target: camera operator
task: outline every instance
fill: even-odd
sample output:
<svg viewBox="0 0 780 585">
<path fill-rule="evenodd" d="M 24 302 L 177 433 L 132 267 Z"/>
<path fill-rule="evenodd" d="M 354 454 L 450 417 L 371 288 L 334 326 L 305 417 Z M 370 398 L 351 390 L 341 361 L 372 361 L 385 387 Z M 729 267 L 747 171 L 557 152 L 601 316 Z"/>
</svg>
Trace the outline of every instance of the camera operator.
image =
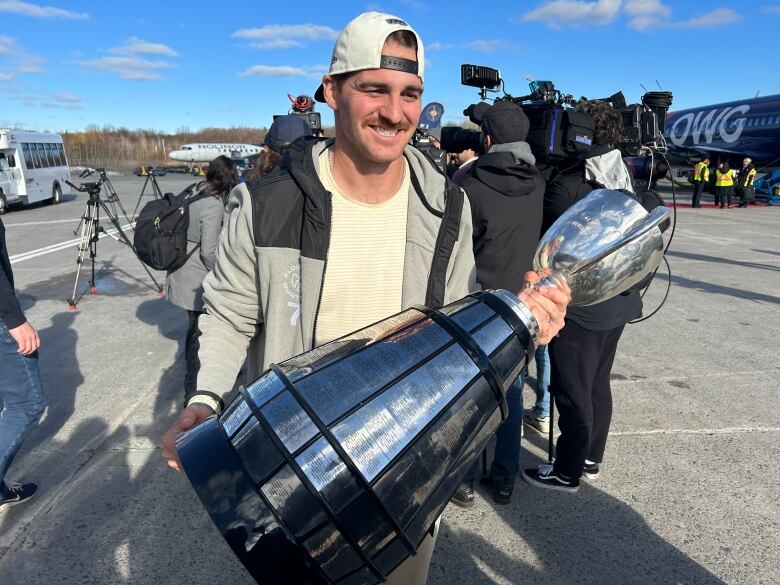
<svg viewBox="0 0 780 585">
<path fill-rule="evenodd" d="M 550 389 L 559 411 L 560 435 L 557 442 L 555 465 L 542 464 L 537 468 L 523 470 L 523 480 L 538 487 L 576 493 L 582 475 L 592 480 L 598 475 L 604 452 L 612 413 L 610 374 L 618 343 L 625 324 L 641 315 L 642 303 L 638 292 L 627 292 L 612 299 L 586 307 L 570 307 L 565 319 L 565 328 L 548 345 L 551 361 L 551 378 Z M 617 189 L 635 195 L 629 173 L 618 150 L 613 146 L 620 139 L 623 124 L 620 114 L 603 101 L 584 101 L 575 108 L 594 117 L 595 127 L 593 146 L 586 158 L 560 170 L 547 187 L 544 200 L 543 233 L 565 210 L 597 188 Z"/>
<path fill-rule="evenodd" d="M 451 155 L 452 162 L 457 166 L 452 174 L 451 178 L 454 183 L 461 186 L 468 175 L 472 165 L 477 160 L 478 156 L 476 151 L 472 149 L 466 149 Z"/>
<path fill-rule="evenodd" d="M 520 106 L 510 101 L 497 101 L 483 118 L 481 127 L 485 153 L 475 160 L 462 184 L 471 206 L 473 225 L 473 241 L 478 281 L 483 289 L 495 289 L 520 290 L 523 285 L 523 274 L 532 269 L 532 258 L 539 239 L 545 184 L 540 172 L 535 166 L 536 160 L 525 140 L 530 122 Z M 526 374 L 524 370 L 507 392 L 508 416 L 497 431 L 496 453 L 489 473 L 494 502 L 501 504 L 509 503 L 519 469 L 520 440 L 523 419 L 522 390 Z M 476 463 L 451 500 L 462 507 L 473 504 L 474 494 L 473 483 L 479 471 Z"/>
</svg>

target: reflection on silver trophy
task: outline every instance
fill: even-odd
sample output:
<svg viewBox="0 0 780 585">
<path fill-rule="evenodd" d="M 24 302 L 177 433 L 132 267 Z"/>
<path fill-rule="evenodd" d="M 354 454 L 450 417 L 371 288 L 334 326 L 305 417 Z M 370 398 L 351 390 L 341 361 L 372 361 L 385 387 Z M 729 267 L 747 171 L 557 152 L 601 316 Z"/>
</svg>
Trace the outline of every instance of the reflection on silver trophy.
<svg viewBox="0 0 780 585">
<path fill-rule="evenodd" d="M 256 581 L 265 584 L 377 584 L 415 551 L 443 510 L 460 481 L 506 414 L 505 393 L 534 353 L 539 327 L 531 312 L 514 294 L 500 290 L 475 293 L 440 309 L 413 308 L 274 366 L 245 388 L 220 417 L 213 417 L 181 436 L 176 446 L 188 476 L 218 529 Z M 589 304 L 614 296 L 634 285 L 657 267 L 663 254 L 659 224 L 665 217 L 662 211 L 647 215 L 640 205 L 621 192 L 599 190 L 570 209 L 545 235 L 536 254 L 536 266 L 553 269 L 545 284 L 568 281 L 576 304 Z"/>
</svg>

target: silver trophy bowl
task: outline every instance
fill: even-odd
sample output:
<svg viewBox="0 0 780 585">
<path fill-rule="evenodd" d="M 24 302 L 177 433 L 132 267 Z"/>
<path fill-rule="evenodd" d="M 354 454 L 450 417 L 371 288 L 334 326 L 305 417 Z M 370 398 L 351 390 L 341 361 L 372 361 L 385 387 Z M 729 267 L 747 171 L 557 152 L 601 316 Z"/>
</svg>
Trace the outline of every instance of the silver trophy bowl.
<svg viewBox="0 0 780 585">
<path fill-rule="evenodd" d="M 557 285 L 564 280 L 571 289 L 572 305 L 582 306 L 591 305 L 611 298 L 627 290 L 638 283 L 657 268 L 663 257 L 663 241 L 659 225 L 669 217 L 669 209 L 657 206 L 650 214 L 633 198 L 619 191 L 599 189 L 573 205 L 557 219 L 540 240 L 533 262 L 534 270 L 550 269 L 552 273 L 534 286 Z"/>
</svg>

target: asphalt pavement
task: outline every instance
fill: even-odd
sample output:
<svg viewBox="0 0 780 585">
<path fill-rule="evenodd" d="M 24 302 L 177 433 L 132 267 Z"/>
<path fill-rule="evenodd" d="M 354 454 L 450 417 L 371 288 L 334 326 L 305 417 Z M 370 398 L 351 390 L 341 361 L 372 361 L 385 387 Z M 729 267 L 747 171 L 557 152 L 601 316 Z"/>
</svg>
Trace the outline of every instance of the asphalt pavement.
<svg viewBox="0 0 780 585">
<path fill-rule="evenodd" d="M 499 507 L 481 490 L 475 507 L 466 511 L 450 505 L 445 511 L 429 577 L 430 585 L 523 584 L 767 584 L 780 582 L 780 471 L 780 349 L 780 207 L 689 209 L 690 193 L 683 193 L 669 258 L 672 274 L 668 301 L 652 319 L 626 327 L 613 368 L 614 417 L 601 475 L 574 495 L 536 489 L 518 480 L 511 504 Z M 166 468 L 160 457 L 160 438 L 182 405 L 184 312 L 158 296 L 156 286 L 128 247 L 108 237 L 99 240 L 95 265 L 97 293 L 89 293 L 89 257 L 77 285 L 77 311 L 67 311 L 76 271 L 75 229 L 86 205 L 86 195 L 70 194 L 57 206 L 39 205 L 3 215 L 21 305 L 42 338 L 40 365 L 49 407 L 9 471 L 7 480 L 40 482 L 37 498 L 0 514 L 0 583 L 6 585 L 75 584 L 248 584 L 253 583 L 213 527 L 185 478 Z M 527 429 L 521 454 L 523 467 L 546 461 L 546 437 Z M 119 177 L 112 179 L 129 216 L 138 202 L 143 178 Z M 645 297 L 646 314 L 659 304 L 667 288 L 665 267 Z M 157 179 L 163 191 L 179 191 L 195 178 L 169 174 Z M 526 408 L 534 392 L 526 386 Z"/>
</svg>

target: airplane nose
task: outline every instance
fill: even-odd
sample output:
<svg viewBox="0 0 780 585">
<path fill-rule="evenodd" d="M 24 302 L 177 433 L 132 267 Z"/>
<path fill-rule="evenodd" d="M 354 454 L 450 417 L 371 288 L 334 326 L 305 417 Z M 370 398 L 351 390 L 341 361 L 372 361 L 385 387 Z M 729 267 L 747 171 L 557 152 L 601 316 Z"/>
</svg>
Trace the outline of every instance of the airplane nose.
<svg viewBox="0 0 780 585">
<path fill-rule="evenodd" d="M 182 157 L 182 152 L 178 150 L 174 150 L 176 151 L 171 151 L 168 156 L 173 159 L 176 160 L 183 160 Z"/>
</svg>

